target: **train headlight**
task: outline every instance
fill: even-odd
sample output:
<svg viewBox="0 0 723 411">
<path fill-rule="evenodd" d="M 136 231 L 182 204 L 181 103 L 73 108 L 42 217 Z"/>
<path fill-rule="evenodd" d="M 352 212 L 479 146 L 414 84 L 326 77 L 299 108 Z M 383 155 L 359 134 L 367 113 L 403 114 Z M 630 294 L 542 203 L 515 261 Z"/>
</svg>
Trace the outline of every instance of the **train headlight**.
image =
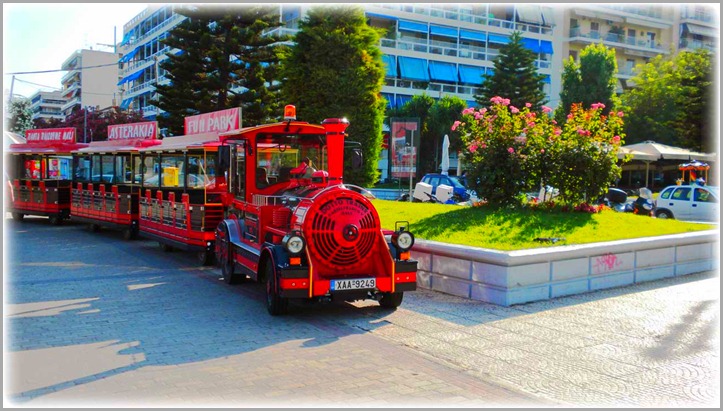
<svg viewBox="0 0 723 411">
<path fill-rule="evenodd" d="M 413 246 L 414 242 L 414 236 L 410 232 L 406 231 L 402 231 L 396 232 L 392 235 L 392 241 L 394 245 L 402 251 L 407 251 Z"/>
<path fill-rule="evenodd" d="M 286 235 L 282 241 L 282 243 L 287 250 L 291 254 L 298 254 L 302 252 L 305 246 L 305 242 L 303 238 L 299 232 L 293 232 Z"/>
</svg>

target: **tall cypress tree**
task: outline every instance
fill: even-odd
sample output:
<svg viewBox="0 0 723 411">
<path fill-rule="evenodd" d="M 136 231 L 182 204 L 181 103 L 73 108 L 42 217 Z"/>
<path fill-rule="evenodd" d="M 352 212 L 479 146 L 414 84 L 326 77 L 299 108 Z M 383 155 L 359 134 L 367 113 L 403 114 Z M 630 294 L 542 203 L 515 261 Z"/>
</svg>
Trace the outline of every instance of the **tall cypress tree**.
<svg viewBox="0 0 723 411">
<path fill-rule="evenodd" d="M 202 5 L 183 7 L 177 11 L 189 18 L 171 31 L 164 43 L 175 49 L 181 50 L 179 54 L 168 53 L 169 58 L 161 64 L 171 82 L 157 87 L 159 98 L 156 105 L 167 113 L 158 120 L 162 127 L 167 127 L 175 134 L 182 134 L 183 116 L 238 107 L 242 108 L 243 126 L 251 126 L 265 123 L 277 118 L 279 109 L 277 73 L 279 60 L 277 48 L 283 38 L 266 35 L 265 32 L 281 25 L 277 6 L 249 6 L 225 8 Z"/>
<path fill-rule="evenodd" d="M 316 123 L 330 117 L 347 117 L 350 123 L 348 130 L 349 140 L 361 142 L 364 159 L 364 169 L 355 171 L 346 165 L 344 177 L 345 181 L 365 186 L 373 184 L 378 178 L 377 164 L 381 148 L 385 100 L 380 96 L 385 72 L 379 47 L 380 32 L 367 24 L 363 10 L 357 6 L 320 6 L 309 9 L 306 19 L 300 21 L 300 30 L 295 37 L 295 45 L 290 48 L 282 63 L 282 92 L 287 103 L 297 105 L 299 119 Z"/>
<path fill-rule="evenodd" d="M 478 104 L 485 106 L 489 105 L 492 97 L 499 96 L 510 100 L 511 106 L 522 107 L 527 103 L 531 104 L 533 110 L 540 110 L 546 99 L 543 89 L 545 75 L 538 73 L 535 64 L 536 56 L 532 51 L 523 46 L 520 32 L 514 32 L 510 38 L 510 42 L 501 47 L 499 54 L 494 61 L 494 72 L 492 76 L 487 78 L 480 88 L 480 93 L 474 97 Z"/>
</svg>

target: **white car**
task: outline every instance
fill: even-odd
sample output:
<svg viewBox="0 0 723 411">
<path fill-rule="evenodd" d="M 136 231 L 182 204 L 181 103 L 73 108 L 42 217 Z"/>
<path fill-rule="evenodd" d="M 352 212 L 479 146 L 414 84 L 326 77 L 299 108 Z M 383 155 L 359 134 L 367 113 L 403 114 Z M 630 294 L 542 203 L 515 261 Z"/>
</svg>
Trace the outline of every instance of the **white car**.
<svg viewBox="0 0 723 411">
<path fill-rule="evenodd" d="M 698 221 L 719 221 L 719 187 L 703 186 L 694 184 L 692 185 L 679 185 L 669 186 L 662 190 L 657 198 L 656 203 L 655 214 L 657 218 L 674 218 L 679 220 Z"/>
</svg>

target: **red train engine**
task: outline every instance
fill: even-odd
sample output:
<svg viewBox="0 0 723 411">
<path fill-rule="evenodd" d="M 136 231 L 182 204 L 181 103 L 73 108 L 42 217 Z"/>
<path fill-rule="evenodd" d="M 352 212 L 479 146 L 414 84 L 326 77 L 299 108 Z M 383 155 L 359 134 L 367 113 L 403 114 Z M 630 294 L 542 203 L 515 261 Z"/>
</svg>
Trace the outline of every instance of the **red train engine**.
<svg viewBox="0 0 723 411">
<path fill-rule="evenodd" d="M 362 188 L 342 184 L 346 131 L 348 123 L 345 119 L 326 119 L 321 126 L 295 120 L 295 108 L 288 106 L 284 122 L 243 129 L 221 135 L 222 144 L 219 148 L 219 163 L 228 176 L 228 191 L 225 199 L 226 215 L 216 230 L 216 258 L 221 267 L 224 280 L 230 284 L 249 279 L 266 283 L 267 309 L 273 316 L 287 312 L 289 299 L 303 299 L 317 301 L 374 299 L 384 307 L 395 308 L 401 304 L 404 292 L 416 290 L 417 262 L 411 259 L 409 251 L 415 241 L 407 225 L 397 224 L 397 230 L 389 233 L 383 230 L 376 210 Z"/>
</svg>

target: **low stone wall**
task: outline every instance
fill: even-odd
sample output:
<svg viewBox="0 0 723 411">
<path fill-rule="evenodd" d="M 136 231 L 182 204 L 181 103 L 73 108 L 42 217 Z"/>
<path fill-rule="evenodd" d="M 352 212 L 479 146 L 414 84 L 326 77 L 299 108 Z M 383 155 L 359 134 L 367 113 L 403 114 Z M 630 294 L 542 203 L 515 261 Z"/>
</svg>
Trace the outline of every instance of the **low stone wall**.
<svg viewBox="0 0 723 411">
<path fill-rule="evenodd" d="M 548 299 L 665 278 L 701 272 L 719 268 L 719 231 L 711 231 L 579 245 L 549 247 L 508 252 L 448 244 L 418 239 L 412 250 L 412 256 L 419 261 L 417 282 L 419 287 L 504 306 Z"/>
</svg>

